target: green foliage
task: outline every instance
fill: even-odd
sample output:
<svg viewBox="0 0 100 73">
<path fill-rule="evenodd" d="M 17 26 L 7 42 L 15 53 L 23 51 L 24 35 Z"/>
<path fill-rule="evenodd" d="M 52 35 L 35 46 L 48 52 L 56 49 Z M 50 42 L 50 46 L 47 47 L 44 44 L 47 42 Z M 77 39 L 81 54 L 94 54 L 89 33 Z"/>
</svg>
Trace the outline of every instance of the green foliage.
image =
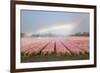
<svg viewBox="0 0 100 73">
<path fill-rule="evenodd" d="M 25 52 L 21 52 L 21 57 L 75 57 L 88 56 L 89 54 L 89 52 L 83 52 L 85 53 L 80 52 L 79 54 L 74 53 L 70 52 L 72 53 L 70 54 L 66 52 L 67 53 L 63 53 L 51 52 L 52 53 L 47 52 L 45 53 L 41 51 L 37 52 L 33 52 L 31 53 Z"/>
</svg>

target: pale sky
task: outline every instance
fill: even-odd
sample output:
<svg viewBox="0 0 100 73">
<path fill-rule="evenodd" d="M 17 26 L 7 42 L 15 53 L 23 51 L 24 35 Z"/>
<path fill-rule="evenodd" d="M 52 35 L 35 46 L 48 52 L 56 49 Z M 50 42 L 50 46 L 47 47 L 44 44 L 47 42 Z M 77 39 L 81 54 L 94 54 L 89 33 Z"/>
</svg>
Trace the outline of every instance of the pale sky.
<svg viewBox="0 0 100 73">
<path fill-rule="evenodd" d="M 90 21 L 89 23 L 90 18 L 88 17 L 90 17 L 89 13 L 83 13 L 73 12 L 69 12 L 53 11 L 41 11 L 37 10 L 39 11 L 33 10 L 21 10 L 21 32 L 28 32 L 34 34 L 44 34 L 51 33 L 61 35 L 69 35 L 74 33 L 83 32 L 89 32 L 89 27 Z"/>
</svg>

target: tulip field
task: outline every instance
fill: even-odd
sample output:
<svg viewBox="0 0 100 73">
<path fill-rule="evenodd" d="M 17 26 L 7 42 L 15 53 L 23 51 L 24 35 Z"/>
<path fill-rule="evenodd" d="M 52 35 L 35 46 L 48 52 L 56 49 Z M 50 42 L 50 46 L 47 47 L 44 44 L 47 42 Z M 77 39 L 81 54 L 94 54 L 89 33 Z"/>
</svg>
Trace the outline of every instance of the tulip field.
<svg viewBox="0 0 100 73">
<path fill-rule="evenodd" d="M 21 62 L 32 62 L 47 61 L 53 61 L 68 60 L 84 60 L 89 59 L 89 37 L 85 36 L 81 37 L 83 36 L 73 36 L 69 37 L 22 37 L 21 40 Z"/>
</svg>

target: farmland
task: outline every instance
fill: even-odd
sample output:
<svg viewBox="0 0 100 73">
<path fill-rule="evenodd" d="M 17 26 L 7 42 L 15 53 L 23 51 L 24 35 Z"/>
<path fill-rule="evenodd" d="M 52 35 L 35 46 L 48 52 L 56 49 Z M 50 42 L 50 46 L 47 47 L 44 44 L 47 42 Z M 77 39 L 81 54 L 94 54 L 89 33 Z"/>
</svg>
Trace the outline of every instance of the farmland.
<svg viewBox="0 0 100 73">
<path fill-rule="evenodd" d="M 21 62 L 32 62 L 47 61 L 53 61 L 68 60 L 84 60 L 89 59 L 89 37 L 87 36 L 71 36 L 67 37 L 22 37 L 21 40 Z"/>
</svg>

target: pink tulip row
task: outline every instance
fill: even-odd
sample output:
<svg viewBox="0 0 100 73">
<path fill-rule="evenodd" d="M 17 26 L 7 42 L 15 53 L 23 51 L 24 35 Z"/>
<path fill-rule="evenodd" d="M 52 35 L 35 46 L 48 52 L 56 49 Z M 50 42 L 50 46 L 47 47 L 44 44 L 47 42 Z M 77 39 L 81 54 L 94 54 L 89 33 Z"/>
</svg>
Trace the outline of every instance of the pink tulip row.
<svg viewBox="0 0 100 73">
<path fill-rule="evenodd" d="M 75 44 L 74 41 L 70 40 L 67 41 L 63 40 L 62 43 L 66 46 L 64 47 L 68 47 L 66 48 L 70 50 L 70 52 L 78 54 L 80 53 L 84 53 L 86 51 L 84 50 L 80 47 L 77 47 L 79 46 Z"/>
<path fill-rule="evenodd" d="M 69 50 L 65 48 L 59 40 L 58 41 L 57 39 L 56 44 L 57 53 L 65 53 L 68 52 L 66 53 L 71 54 Z"/>
<path fill-rule="evenodd" d="M 61 38 L 55 37 L 32 37 L 30 38 L 22 38 L 21 41 L 21 51 L 32 53 L 33 52 L 37 52 L 42 51 L 44 53 L 48 53 L 46 52 L 51 53 L 55 51 L 57 52 L 55 53 L 66 53 L 66 52 L 70 54 L 73 53 L 79 54 L 80 53 L 89 52 L 89 39 L 88 39 L 84 37 L 84 39 L 80 37 L 79 36 L 76 40 L 75 37 L 71 39 L 70 40 L 70 36 L 69 38 L 59 37 Z"/>
<path fill-rule="evenodd" d="M 37 52 L 41 50 L 48 42 L 49 44 L 49 40 L 47 39 L 35 39 L 33 40 L 29 40 L 32 42 L 29 44 L 27 44 L 21 47 L 21 51 L 27 52 L 31 52 L 29 53 L 33 52 Z M 45 41 L 44 42 L 44 40 L 45 40 Z"/>
<path fill-rule="evenodd" d="M 54 40 L 50 40 L 49 45 L 48 45 L 41 51 L 44 53 L 48 53 L 46 52 L 50 53 L 54 52 L 54 47 L 55 41 Z"/>
</svg>

